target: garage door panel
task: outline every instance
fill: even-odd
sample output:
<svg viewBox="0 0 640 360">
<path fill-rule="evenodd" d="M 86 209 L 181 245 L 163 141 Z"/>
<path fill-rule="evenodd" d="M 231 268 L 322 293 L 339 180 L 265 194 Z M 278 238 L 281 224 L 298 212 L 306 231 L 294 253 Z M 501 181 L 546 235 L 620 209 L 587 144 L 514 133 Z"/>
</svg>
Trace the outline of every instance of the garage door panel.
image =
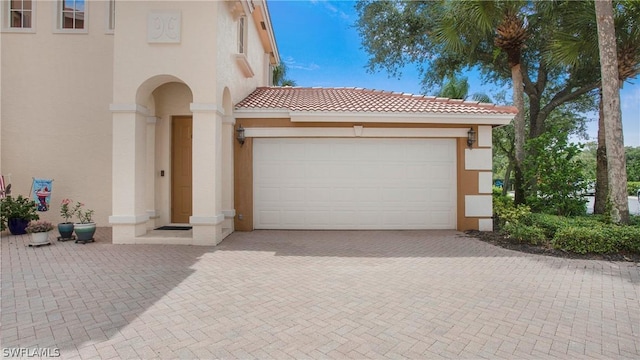
<svg viewBox="0 0 640 360">
<path fill-rule="evenodd" d="M 455 179 L 455 141 L 451 139 L 254 139 L 254 228 L 262 229 L 455 229 L 456 210 Z"/>
</svg>

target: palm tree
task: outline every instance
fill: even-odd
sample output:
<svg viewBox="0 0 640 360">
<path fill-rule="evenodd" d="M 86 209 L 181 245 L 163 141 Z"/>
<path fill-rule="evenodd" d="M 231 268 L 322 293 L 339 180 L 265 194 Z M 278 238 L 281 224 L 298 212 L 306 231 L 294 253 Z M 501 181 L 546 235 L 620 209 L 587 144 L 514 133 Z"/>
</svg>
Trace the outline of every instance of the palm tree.
<svg viewBox="0 0 640 360">
<path fill-rule="evenodd" d="M 513 86 L 513 104 L 519 110 L 514 119 L 515 141 L 515 200 L 516 204 L 525 203 L 524 192 L 523 166 L 525 154 L 524 146 L 525 136 L 525 119 L 524 88 L 521 61 L 522 46 L 527 38 L 527 24 L 524 17 L 526 2 L 514 1 L 452 1 L 446 3 L 439 26 L 436 30 L 438 40 L 448 49 L 461 52 L 470 44 L 477 46 L 482 46 L 482 42 L 489 38 L 493 38 L 494 44 L 506 55 L 511 74 Z"/>
<path fill-rule="evenodd" d="M 469 85 L 467 77 L 459 77 L 455 74 L 448 77 L 445 83 L 438 93 L 438 96 L 453 99 L 459 99 L 466 100 L 468 97 Z M 471 99 L 475 101 L 487 103 L 491 103 L 492 101 L 490 97 L 486 94 L 482 93 L 475 93 L 471 95 Z"/>
<path fill-rule="evenodd" d="M 281 63 L 273 68 L 272 78 L 272 82 L 274 86 L 296 86 L 296 82 L 290 79 L 286 79 L 287 68 L 285 63 Z"/>
<path fill-rule="evenodd" d="M 626 187 L 627 187 L 627 179 L 622 128 L 619 90 L 620 86 L 618 66 L 618 58 L 612 0 L 597 0 L 595 4 L 595 8 L 602 83 L 602 112 L 604 120 L 608 172 L 609 196 L 612 205 L 611 210 L 611 220 L 615 223 L 629 223 L 629 212 Z"/>
<path fill-rule="evenodd" d="M 593 1 L 584 1 L 578 2 L 568 1 L 557 5 L 563 9 L 549 9 L 563 14 L 560 29 L 555 32 L 553 40 L 550 45 L 549 59 L 553 62 L 576 68 L 581 68 L 587 73 L 600 66 L 598 39 L 595 8 Z M 640 26 L 638 22 L 640 18 L 640 2 L 622 2 L 614 8 L 614 19 L 617 44 L 618 76 L 620 89 L 626 80 L 636 77 L 640 72 Z M 600 99 L 598 129 L 598 145 L 596 153 L 597 168 L 596 173 L 596 187 L 594 213 L 604 214 L 608 197 L 608 177 L 606 143 L 602 89 L 601 85 L 599 95 Z M 600 73 L 595 74 L 600 78 Z"/>
</svg>

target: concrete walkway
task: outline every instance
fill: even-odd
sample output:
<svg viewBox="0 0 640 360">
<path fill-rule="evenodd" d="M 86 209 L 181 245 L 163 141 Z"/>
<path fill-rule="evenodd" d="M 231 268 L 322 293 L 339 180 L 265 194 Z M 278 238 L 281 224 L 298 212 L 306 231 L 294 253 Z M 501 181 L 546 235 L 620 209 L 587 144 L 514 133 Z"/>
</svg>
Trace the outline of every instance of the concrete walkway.
<svg viewBox="0 0 640 360">
<path fill-rule="evenodd" d="M 639 264 L 560 259 L 505 250 L 452 231 L 260 231 L 233 234 L 216 247 L 145 245 L 113 245 L 109 228 L 99 228 L 96 243 L 59 242 L 40 248 L 27 247 L 29 236 L 11 236 L 4 233 L 1 241 L 1 344 L 4 356 L 11 351 L 48 351 L 67 359 L 199 358 L 254 359 L 423 359 L 458 358 L 517 359 L 573 358 L 602 359 L 640 358 L 640 269 Z"/>
</svg>

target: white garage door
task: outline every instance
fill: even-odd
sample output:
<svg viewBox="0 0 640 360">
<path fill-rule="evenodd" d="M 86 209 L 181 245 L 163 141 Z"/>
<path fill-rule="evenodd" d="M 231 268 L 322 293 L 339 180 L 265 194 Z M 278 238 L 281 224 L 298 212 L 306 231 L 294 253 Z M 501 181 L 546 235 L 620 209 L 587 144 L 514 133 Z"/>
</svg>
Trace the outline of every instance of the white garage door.
<svg viewBox="0 0 640 360">
<path fill-rule="evenodd" d="M 456 229 L 456 152 L 454 139 L 404 139 L 338 138 L 255 138 L 254 143 L 254 228 L 259 229 Z"/>
</svg>

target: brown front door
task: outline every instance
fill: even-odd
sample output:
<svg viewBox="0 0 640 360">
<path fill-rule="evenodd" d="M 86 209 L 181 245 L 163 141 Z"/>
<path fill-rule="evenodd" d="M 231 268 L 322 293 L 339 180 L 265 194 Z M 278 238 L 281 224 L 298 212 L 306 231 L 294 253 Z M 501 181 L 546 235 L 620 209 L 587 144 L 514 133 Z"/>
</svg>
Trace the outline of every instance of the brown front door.
<svg viewBox="0 0 640 360">
<path fill-rule="evenodd" d="M 172 125 L 171 188 L 171 223 L 189 223 L 189 218 L 192 214 L 192 117 L 188 116 L 172 117 Z"/>
</svg>

